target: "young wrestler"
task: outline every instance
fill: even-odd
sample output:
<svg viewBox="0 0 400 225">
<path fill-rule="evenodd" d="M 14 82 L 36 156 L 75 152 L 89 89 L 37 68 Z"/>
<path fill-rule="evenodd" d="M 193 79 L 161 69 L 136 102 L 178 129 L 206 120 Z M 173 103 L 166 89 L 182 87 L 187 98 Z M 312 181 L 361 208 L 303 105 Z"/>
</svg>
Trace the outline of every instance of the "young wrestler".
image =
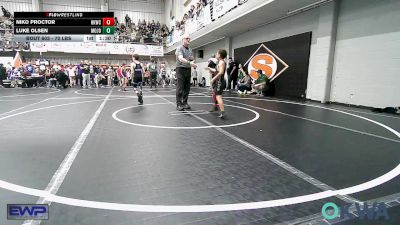
<svg viewBox="0 0 400 225">
<path fill-rule="evenodd" d="M 141 106 L 143 104 L 142 85 L 143 78 L 144 72 L 143 65 L 139 60 L 139 56 L 136 54 L 132 56 L 133 63 L 132 61 L 131 65 L 131 69 L 132 83 L 135 91 L 138 97 L 138 101 Z M 137 86 L 139 85 L 139 90 L 137 90 Z"/>
<path fill-rule="evenodd" d="M 221 112 L 219 116 L 220 118 L 224 118 L 225 116 L 225 111 L 222 96 L 223 90 L 225 89 L 226 83 L 224 77 L 225 72 L 226 68 L 226 62 L 224 61 L 227 55 L 227 54 L 226 50 L 222 49 L 221 49 L 217 51 L 216 57 L 218 61 L 217 68 L 217 72 L 212 78 L 210 82 L 212 86 L 213 94 L 215 93 L 217 103 Z"/>
<path fill-rule="evenodd" d="M 216 69 L 218 62 L 217 58 L 216 60 L 214 53 L 208 61 L 208 65 L 206 69 L 207 70 L 209 70 L 210 76 L 210 80 L 213 78 L 217 71 Z M 212 91 L 213 107 L 210 111 L 211 112 L 218 111 L 217 103 L 216 98 L 216 93 Z"/>
</svg>

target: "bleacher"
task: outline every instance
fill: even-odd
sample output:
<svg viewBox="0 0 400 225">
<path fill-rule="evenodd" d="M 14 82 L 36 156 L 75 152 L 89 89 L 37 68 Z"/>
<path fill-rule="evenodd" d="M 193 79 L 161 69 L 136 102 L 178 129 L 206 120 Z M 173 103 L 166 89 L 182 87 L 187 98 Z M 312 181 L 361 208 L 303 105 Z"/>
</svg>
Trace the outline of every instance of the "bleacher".
<svg viewBox="0 0 400 225">
<path fill-rule="evenodd" d="M 169 47 L 180 41 L 182 36 L 186 33 L 188 34 L 192 34 L 204 28 L 219 18 L 232 11 L 236 8 L 243 4 L 249 0 L 240 0 L 236 2 L 232 1 L 233 2 L 232 7 L 228 6 L 228 10 L 224 11 L 221 13 L 213 9 L 215 4 L 221 4 L 218 2 L 214 2 L 214 0 L 199 0 L 196 4 L 191 6 L 190 10 L 184 14 L 182 20 L 176 21 L 175 25 L 171 27 L 171 31 L 166 41 L 166 46 Z M 214 15 L 216 11 L 219 15 Z"/>
<path fill-rule="evenodd" d="M 185 13 L 182 19 L 176 21 L 175 25 L 169 28 L 164 24 L 153 21 L 137 21 L 136 23 L 130 19 L 128 15 L 124 18 L 116 18 L 115 29 L 115 43 L 138 44 L 157 45 L 161 45 L 168 47 L 180 41 L 183 34 L 187 33 L 191 34 L 202 29 L 212 22 L 228 13 L 249 0 L 239 0 L 237 5 L 220 15 L 214 15 L 214 0 L 199 0 L 196 4 L 192 5 L 189 11 Z M 4 51 L 25 50 L 29 50 L 29 43 L 23 43 L 14 41 L 13 28 L 13 18 L 12 14 L 2 7 L 3 15 L 0 19 L 0 50 Z"/>
</svg>

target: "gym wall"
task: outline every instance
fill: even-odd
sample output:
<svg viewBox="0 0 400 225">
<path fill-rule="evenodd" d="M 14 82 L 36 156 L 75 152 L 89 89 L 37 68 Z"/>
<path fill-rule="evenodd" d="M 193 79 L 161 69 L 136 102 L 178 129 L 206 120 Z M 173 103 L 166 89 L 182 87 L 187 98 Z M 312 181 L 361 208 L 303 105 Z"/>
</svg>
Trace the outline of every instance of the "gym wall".
<svg viewBox="0 0 400 225">
<path fill-rule="evenodd" d="M 321 85 L 325 86 L 326 76 L 326 65 L 323 56 L 327 52 L 322 52 L 322 48 L 318 42 L 321 35 L 320 34 L 319 18 L 323 16 L 321 12 L 321 7 L 319 7 L 275 22 L 271 24 L 257 28 L 233 37 L 232 40 L 232 45 L 235 57 L 237 55 L 236 50 L 246 46 L 250 46 L 254 44 L 272 41 L 304 33 L 312 32 L 311 38 L 310 55 L 307 61 L 309 61 L 306 94 L 306 98 L 323 101 L 324 97 L 324 91 Z M 286 74 L 282 74 L 282 79 Z"/>
<path fill-rule="evenodd" d="M 377 107 L 400 106 L 400 12 L 400 1 L 396 0 L 345 0 L 340 3 L 335 55 L 334 60 L 331 101 L 359 105 Z"/>
<path fill-rule="evenodd" d="M 383 1 L 375 0 L 337 0 L 314 9 L 295 15 L 238 35 L 230 38 L 233 50 L 239 48 L 308 32 L 312 32 L 309 62 L 309 68 L 306 95 L 307 99 L 325 102 L 329 101 L 355 105 L 374 107 L 400 106 L 400 90 L 398 86 L 400 82 L 400 24 L 394 21 L 400 21 L 400 1 L 392 0 Z M 210 52 L 214 52 L 219 48 L 225 46 L 226 39 L 202 47 L 206 60 Z"/>
</svg>

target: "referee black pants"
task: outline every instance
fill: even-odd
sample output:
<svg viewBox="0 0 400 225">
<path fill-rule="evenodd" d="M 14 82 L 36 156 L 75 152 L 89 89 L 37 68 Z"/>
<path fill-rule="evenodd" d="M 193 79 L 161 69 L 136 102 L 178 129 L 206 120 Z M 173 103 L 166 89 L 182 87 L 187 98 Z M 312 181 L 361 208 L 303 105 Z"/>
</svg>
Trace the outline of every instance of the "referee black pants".
<svg viewBox="0 0 400 225">
<path fill-rule="evenodd" d="M 183 105 L 187 104 L 189 94 L 190 90 L 191 69 L 192 68 L 185 68 L 177 67 L 176 70 L 177 81 L 176 96 L 176 104 L 179 105 Z"/>
</svg>

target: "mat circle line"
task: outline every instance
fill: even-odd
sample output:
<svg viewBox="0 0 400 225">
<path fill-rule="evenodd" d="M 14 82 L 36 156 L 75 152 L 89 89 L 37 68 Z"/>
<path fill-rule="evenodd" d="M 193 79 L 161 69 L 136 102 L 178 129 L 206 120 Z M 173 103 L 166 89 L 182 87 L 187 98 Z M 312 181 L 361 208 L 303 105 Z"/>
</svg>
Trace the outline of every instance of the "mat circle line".
<svg viewBox="0 0 400 225">
<path fill-rule="evenodd" d="M 206 205 L 150 205 L 128 204 L 105 202 L 94 201 L 78 199 L 60 196 L 52 194 L 46 191 L 27 187 L 0 180 L 0 188 L 19 193 L 38 197 L 42 197 L 49 201 L 62 204 L 73 206 L 100 209 L 121 211 L 142 212 L 211 212 L 230 211 L 256 209 L 276 207 L 303 203 L 318 200 L 338 195 L 348 195 L 367 190 L 382 184 L 396 177 L 400 174 L 400 163 L 397 166 L 388 172 L 372 180 L 353 186 L 337 190 L 331 190 L 310 194 L 282 199 L 242 203 Z M 388 126 L 374 120 L 350 113 L 341 111 L 336 109 L 331 109 L 323 107 L 285 101 L 278 101 L 282 103 L 301 105 L 329 110 L 353 116 L 373 123 L 387 129 L 399 138 L 400 138 L 400 133 Z M 38 109 L 30 110 L 3 117 L 0 118 L 0 121 L 12 117 L 34 111 L 68 105 L 70 104 L 62 104 L 49 107 L 43 107 Z M 85 102 L 72 103 L 73 105 L 92 101 L 85 101 Z M 262 99 L 266 101 L 271 101 L 266 99 Z M 92 100 L 93 102 L 100 100 Z"/>
<path fill-rule="evenodd" d="M 118 118 L 117 114 L 122 111 L 132 108 L 142 107 L 156 105 L 170 105 L 170 103 L 153 103 L 155 104 L 140 105 L 136 106 L 132 106 L 123 108 L 116 111 L 112 114 L 113 119 L 119 122 L 130 125 L 145 127 L 151 128 L 170 129 L 196 129 L 215 128 L 234 127 L 243 125 L 251 123 L 259 119 L 260 116 L 259 113 L 254 110 L 245 108 L 240 106 L 225 104 L 225 106 L 228 106 L 243 109 L 251 112 L 255 114 L 254 118 L 250 120 L 238 123 L 226 125 L 201 126 L 191 127 L 179 127 L 169 126 L 153 125 L 149 125 L 130 122 Z M 190 103 L 193 105 L 199 104 L 203 105 L 207 104 L 212 105 L 212 103 Z M 185 111 L 181 113 L 185 113 L 189 115 L 190 115 L 190 111 Z"/>
</svg>

